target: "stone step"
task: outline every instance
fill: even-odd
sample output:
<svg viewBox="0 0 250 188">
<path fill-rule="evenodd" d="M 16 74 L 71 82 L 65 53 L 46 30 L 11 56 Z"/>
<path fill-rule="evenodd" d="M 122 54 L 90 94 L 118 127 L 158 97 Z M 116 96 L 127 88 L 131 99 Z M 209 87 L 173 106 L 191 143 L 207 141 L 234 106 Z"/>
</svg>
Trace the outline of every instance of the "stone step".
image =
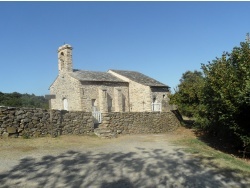
<svg viewBox="0 0 250 188">
<path fill-rule="evenodd" d="M 93 130 L 95 131 L 93 132 L 97 132 L 101 134 L 104 133 L 111 133 L 111 131 L 107 129 L 97 128 Z"/>
<path fill-rule="evenodd" d="M 98 137 L 105 138 L 113 138 L 117 137 L 116 134 L 117 133 L 112 133 L 111 130 L 110 130 L 106 128 L 96 128 L 95 130 L 94 128 L 94 132 Z"/>
</svg>

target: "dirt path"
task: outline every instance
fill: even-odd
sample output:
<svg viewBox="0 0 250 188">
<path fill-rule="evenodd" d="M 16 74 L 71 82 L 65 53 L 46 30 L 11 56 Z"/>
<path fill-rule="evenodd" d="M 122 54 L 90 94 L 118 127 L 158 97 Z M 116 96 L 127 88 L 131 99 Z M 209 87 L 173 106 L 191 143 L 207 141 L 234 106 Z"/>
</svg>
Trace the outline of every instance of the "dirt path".
<svg viewBox="0 0 250 188">
<path fill-rule="evenodd" d="M 158 135 L 125 136 L 115 139 L 107 140 L 94 137 L 66 137 L 54 139 L 49 138 L 24 140 L 18 143 L 14 143 L 13 139 L 9 141 L 0 140 L 1 146 L 0 161 L 0 187 L 68 187 L 98 187 L 102 188 L 107 187 L 115 187 L 120 188 L 129 187 L 193 187 L 250 187 L 250 178 L 238 176 L 237 172 L 225 168 L 221 169 L 213 162 L 212 158 L 198 158 L 184 152 L 182 148 L 172 145 L 168 142 L 171 136 L 166 134 Z"/>
</svg>

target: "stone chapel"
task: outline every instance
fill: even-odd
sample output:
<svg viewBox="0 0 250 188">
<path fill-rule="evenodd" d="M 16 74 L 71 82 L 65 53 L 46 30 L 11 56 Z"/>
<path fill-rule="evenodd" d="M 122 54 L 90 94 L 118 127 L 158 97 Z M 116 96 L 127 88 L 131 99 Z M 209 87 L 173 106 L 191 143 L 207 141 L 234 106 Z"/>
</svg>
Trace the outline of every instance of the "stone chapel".
<svg viewBox="0 0 250 188">
<path fill-rule="evenodd" d="M 72 48 L 68 43 L 58 48 L 58 66 L 59 72 L 57 77 L 50 87 L 50 94 L 56 96 L 51 101 L 51 109 L 55 109 L 73 111 L 80 111 L 93 112 L 97 111 L 102 113 L 111 112 L 142 112 L 146 111 L 150 112 L 155 111 L 169 111 L 169 100 L 168 96 L 169 92 L 169 87 L 166 85 L 139 72 L 123 70 L 115 70 L 111 69 L 106 72 L 90 71 L 75 69 L 73 69 L 72 54 Z"/>
</svg>

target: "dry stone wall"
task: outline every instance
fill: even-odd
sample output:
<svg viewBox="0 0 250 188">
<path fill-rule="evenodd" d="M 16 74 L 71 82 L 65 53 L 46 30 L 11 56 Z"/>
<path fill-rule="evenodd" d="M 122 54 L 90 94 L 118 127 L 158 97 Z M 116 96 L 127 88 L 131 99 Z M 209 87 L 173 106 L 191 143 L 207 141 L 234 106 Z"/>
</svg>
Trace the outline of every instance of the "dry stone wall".
<svg viewBox="0 0 250 188">
<path fill-rule="evenodd" d="M 53 136 L 64 135 L 84 135 L 93 134 L 95 126 L 94 123 L 94 119 L 91 112 L 74 111 L 54 110 L 20 108 L 0 107 L 0 137 L 39 137 L 49 135 Z M 99 129 L 103 128 L 114 134 L 138 134 L 159 133 L 163 133 L 175 130 L 181 124 L 173 112 L 125 112 L 121 113 L 117 112 L 108 113 L 102 114 L 103 118 L 102 124 L 99 125 Z"/>
<path fill-rule="evenodd" d="M 173 112 L 135 112 L 131 113 L 127 112 L 123 113 L 119 113 L 113 112 L 114 113 L 109 113 L 103 114 L 103 121 L 100 127 L 106 128 L 110 130 L 112 133 L 121 134 L 138 134 L 159 133 L 163 133 L 175 130 L 179 125 L 180 127 L 180 123 L 179 121 Z"/>
<path fill-rule="evenodd" d="M 75 135 L 82 134 L 80 135 L 88 134 L 92 134 L 94 130 L 94 126 L 92 114 L 87 112 L 73 112 L 54 110 L 35 109 L 23 108 L 18 108 L 0 107 L 0 136 L 5 137 L 38 137 L 48 135 L 56 136 L 58 135 L 77 134 Z"/>
</svg>

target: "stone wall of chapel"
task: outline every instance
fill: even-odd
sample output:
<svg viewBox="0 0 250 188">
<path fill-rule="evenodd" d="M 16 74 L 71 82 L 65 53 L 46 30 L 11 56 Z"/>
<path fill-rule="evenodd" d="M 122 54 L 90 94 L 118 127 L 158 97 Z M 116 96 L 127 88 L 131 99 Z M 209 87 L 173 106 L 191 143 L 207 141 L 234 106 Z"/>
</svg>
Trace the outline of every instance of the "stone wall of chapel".
<svg viewBox="0 0 250 188">
<path fill-rule="evenodd" d="M 81 101 L 80 94 L 81 94 L 80 87 L 81 86 L 80 82 L 76 79 L 67 74 L 59 74 L 57 78 L 50 88 L 50 94 L 52 94 L 56 95 L 56 98 L 55 99 L 51 99 L 51 109 L 60 109 L 58 110 L 64 109 L 63 103 L 63 99 L 67 99 L 68 105 L 68 111 L 82 111 Z"/>
<path fill-rule="evenodd" d="M 165 88 L 151 88 L 151 98 L 153 103 L 154 97 L 156 101 L 154 102 L 161 103 L 162 105 L 162 111 L 170 111 L 169 101 L 170 99 L 168 98 L 169 92 L 170 91 Z"/>
<path fill-rule="evenodd" d="M 116 73 L 111 70 L 108 71 L 108 72 L 121 79 L 125 81 L 129 82 L 129 100 L 130 111 L 133 112 L 137 112 L 152 111 L 151 108 L 152 99 L 151 96 L 151 90 L 149 86 L 147 86 L 140 84 L 125 77 Z"/>
<path fill-rule="evenodd" d="M 138 112 L 151 111 L 151 101 L 152 101 L 150 96 L 151 91 L 149 86 L 146 86 L 133 81 L 130 81 L 129 85 L 130 103 L 130 111 L 133 112 Z"/>
<path fill-rule="evenodd" d="M 129 110 L 128 84 L 126 83 L 122 83 L 102 82 L 81 82 L 80 90 L 81 92 L 81 101 L 82 107 L 84 111 L 91 112 L 93 109 L 92 104 L 95 100 L 96 109 L 97 111 L 106 112 L 128 112 Z"/>
</svg>

